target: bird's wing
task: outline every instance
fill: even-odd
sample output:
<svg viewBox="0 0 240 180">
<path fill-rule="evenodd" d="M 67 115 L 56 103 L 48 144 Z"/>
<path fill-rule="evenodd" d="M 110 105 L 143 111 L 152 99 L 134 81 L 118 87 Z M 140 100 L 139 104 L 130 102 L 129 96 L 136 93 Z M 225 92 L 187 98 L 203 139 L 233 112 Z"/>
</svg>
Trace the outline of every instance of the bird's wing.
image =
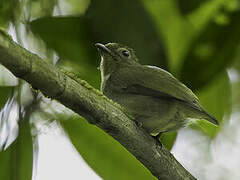
<svg viewBox="0 0 240 180">
<path fill-rule="evenodd" d="M 132 93 L 136 93 L 146 95 L 157 97 L 166 98 L 171 98 L 188 103 L 193 106 L 197 108 L 201 108 L 198 98 L 195 96 L 193 92 L 182 83 L 178 80 L 172 75 L 168 72 L 160 68 L 151 66 L 147 66 L 139 65 L 140 66 L 135 66 L 129 70 L 130 67 L 126 68 L 126 69 L 121 71 L 122 73 L 118 76 L 123 79 L 124 83 L 125 85 L 126 83 L 126 91 L 128 91 Z"/>
<path fill-rule="evenodd" d="M 137 66 L 134 66 L 134 68 L 129 67 L 125 69 L 122 69 L 119 81 L 121 81 L 124 86 L 124 92 L 139 94 L 172 100 L 180 101 L 187 104 L 193 108 L 198 110 L 206 115 L 206 119 L 213 123 L 217 125 L 218 123 L 216 119 L 211 115 L 201 106 L 199 101 L 195 94 L 191 90 L 178 80 L 174 76 L 168 72 L 160 68 L 151 66 L 146 66 L 141 65 Z"/>
</svg>

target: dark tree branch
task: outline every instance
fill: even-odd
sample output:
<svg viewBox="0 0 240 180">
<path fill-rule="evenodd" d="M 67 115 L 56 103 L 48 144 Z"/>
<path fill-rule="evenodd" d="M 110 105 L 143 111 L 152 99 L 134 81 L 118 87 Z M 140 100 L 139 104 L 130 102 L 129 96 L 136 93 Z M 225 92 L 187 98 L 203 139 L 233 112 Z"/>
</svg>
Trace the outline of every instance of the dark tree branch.
<svg viewBox="0 0 240 180">
<path fill-rule="evenodd" d="M 121 107 L 107 98 L 100 92 L 89 85 L 89 84 L 82 80 L 76 81 L 68 76 L 52 65 L 47 63 L 36 55 L 29 52 L 14 42 L 4 31 L 0 30 L 0 63 L 10 70 L 14 75 L 25 80 L 33 86 L 31 87 L 41 90 L 44 95 L 57 100 L 64 105 L 87 119 L 91 123 L 102 129 L 117 140 L 143 164 L 151 171 L 153 175 L 162 180 L 196 180 L 164 147 L 159 147 L 154 139 L 144 131 L 141 127 L 137 127 L 131 117 L 127 115 Z"/>
</svg>

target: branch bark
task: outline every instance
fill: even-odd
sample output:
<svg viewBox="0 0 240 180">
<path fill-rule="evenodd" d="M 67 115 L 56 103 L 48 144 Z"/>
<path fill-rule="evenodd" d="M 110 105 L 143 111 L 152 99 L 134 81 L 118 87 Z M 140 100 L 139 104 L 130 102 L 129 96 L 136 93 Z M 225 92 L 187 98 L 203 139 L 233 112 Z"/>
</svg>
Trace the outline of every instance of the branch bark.
<svg viewBox="0 0 240 180">
<path fill-rule="evenodd" d="M 140 127 L 138 127 L 119 105 L 106 98 L 102 93 L 92 87 L 87 83 L 84 80 L 76 81 L 68 76 L 52 65 L 47 63 L 36 55 L 29 52 L 17 44 L 2 30 L 0 30 L 0 63 L 10 70 L 14 75 L 25 80 L 35 88 L 41 90 L 44 95 L 56 100 L 85 118 L 91 123 L 102 129 L 117 140 L 143 164 L 150 170 L 153 175 L 162 180 L 196 180 L 173 156 L 170 152 L 163 147 L 162 148 L 158 146 L 156 141 Z"/>
</svg>

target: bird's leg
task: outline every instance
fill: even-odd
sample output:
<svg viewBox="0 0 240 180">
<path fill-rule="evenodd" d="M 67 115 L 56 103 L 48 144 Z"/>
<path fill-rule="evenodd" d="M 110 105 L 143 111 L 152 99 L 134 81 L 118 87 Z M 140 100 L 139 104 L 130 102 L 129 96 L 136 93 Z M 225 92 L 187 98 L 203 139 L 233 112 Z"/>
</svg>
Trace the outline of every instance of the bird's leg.
<svg viewBox="0 0 240 180">
<path fill-rule="evenodd" d="M 162 144 L 160 140 L 160 138 L 163 133 L 161 132 L 159 133 L 157 134 L 159 135 L 153 136 L 152 135 L 153 139 L 158 143 L 156 145 L 160 147 L 161 149 L 163 145 Z M 142 123 L 136 120 L 133 120 L 137 126 L 138 127 L 142 127 Z"/>
<path fill-rule="evenodd" d="M 156 140 L 158 147 L 159 145 L 161 149 L 163 145 L 162 144 L 160 141 L 160 138 L 163 133 L 161 132 L 156 136 L 151 136 Z"/>
<path fill-rule="evenodd" d="M 160 138 L 163 133 L 161 132 L 156 136 L 152 136 L 157 143 L 157 146 L 160 146 L 161 149 L 163 145 L 162 144 L 160 141 Z M 134 120 L 135 124 L 139 127 L 142 127 L 142 123 L 136 120 Z"/>
<path fill-rule="evenodd" d="M 137 126 L 138 127 L 142 127 L 142 123 L 136 120 L 134 120 L 134 121 Z"/>
</svg>

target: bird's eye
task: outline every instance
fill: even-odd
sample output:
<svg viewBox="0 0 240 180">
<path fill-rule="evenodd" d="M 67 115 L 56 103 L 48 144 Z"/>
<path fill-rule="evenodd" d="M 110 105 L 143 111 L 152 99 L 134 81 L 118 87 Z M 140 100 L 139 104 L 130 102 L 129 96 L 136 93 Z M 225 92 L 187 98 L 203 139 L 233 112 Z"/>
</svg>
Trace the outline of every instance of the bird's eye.
<svg viewBox="0 0 240 180">
<path fill-rule="evenodd" d="M 123 56 L 128 57 L 130 56 L 129 51 L 125 50 L 123 50 L 122 53 Z"/>
</svg>

